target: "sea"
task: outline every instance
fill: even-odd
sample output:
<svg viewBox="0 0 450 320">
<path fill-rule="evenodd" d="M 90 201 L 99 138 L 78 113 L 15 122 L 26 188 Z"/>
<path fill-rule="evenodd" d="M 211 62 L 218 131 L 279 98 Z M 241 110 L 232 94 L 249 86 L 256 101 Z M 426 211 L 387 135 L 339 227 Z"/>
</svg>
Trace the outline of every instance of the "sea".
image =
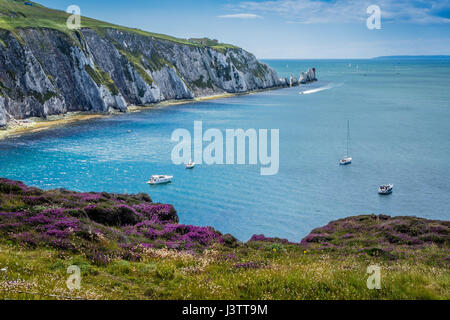
<svg viewBox="0 0 450 320">
<path fill-rule="evenodd" d="M 245 242 L 254 234 L 283 238 L 298 242 L 312 230 L 340 218 L 374 213 L 395 216 L 418 216 L 431 219 L 450 220 L 450 59 L 436 58 L 404 59 L 400 57 L 390 59 L 320 60 L 263 60 L 283 77 L 296 76 L 308 68 L 316 68 L 318 81 L 307 85 L 207 101 L 160 107 L 138 112 L 85 121 L 0 141 L 0 176 L 45 189 L 64 188 L 77 191 L 102 191 L 118 193 L 148 193 L 155 202 L 174 204 L 182 223 L 213 227 L 223 233 L 230 233 Z M 279 171 L 273 175 L 261 175 L 261 164 L 200 164 L 190 171 L 172 162 L 172 150 L 178 144 L 171 139 L 174 129 L 184 129 L 194 134 L 194 121 L 202 121 L 203 131 L 216 128 L 225 135 L 227 129 L 279 130 Z M 169 174 L 174 176 L 172 184 L 152 186 L 145 184 L 153 174 Z M 354 163 L 340 167 L 338 162 L 347 152 L 348 122 L 350 126 L 350 153 Z M 394 192 L 388 196 L 381 196 L 376 192 L 380 184 L 395 184 Z"/>
</svg>

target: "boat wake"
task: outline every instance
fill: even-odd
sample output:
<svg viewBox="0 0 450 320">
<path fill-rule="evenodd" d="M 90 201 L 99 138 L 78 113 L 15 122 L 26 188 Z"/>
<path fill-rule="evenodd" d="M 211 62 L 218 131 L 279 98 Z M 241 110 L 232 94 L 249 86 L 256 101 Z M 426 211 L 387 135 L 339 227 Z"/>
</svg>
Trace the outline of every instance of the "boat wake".
<svg viewBox="0 0 450 320">
<path fill-rule="evenodd" d="M 321 87 L 308 90 L 303 90 L 298 93 L 301 95 L 303 95 L 315 93 L 331 89 L 338 86 L 340 86 L 343 84 L 338 85 L 334 85 L 331 84 Z"/>
</svg>

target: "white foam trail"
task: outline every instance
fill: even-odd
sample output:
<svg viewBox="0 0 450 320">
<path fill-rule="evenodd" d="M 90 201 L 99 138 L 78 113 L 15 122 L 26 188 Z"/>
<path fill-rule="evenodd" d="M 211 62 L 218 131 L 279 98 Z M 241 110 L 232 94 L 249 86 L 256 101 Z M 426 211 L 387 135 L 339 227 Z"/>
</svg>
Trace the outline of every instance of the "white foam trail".
<svg viewBox="0 0 450 320">
<path fill-rule="evenodd" d="M 325 86 L 327 87 L 322 87 L 314 89 L 302 91 L 298 94 L 310 94 L 315 93 L 326 90 L 333 88 L 330 86 Z"/>
<path fill-rule="evenodd" d="M 322 87 L 312 89 L 303 91 L 301 91 L 298 93 L 302 95 L 305 94 L 310 94 L 315 93 L 326 90 L 342 85 L 343 84 L 335 85 L 331 85 L 332 84 Z"/>
</svg>

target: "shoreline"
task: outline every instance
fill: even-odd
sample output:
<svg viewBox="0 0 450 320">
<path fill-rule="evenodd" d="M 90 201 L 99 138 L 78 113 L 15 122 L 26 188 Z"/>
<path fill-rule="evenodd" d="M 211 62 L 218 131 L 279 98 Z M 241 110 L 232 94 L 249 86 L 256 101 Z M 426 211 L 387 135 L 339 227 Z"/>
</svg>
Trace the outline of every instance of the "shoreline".
<svg viewBox="0 0 450 320">
<path fill-rule="evenodd" d="M 48 119 L 34 118 L 30 118 L 23 120 L 18 120 L 20 124 L 10 124 L 6 129 L 0 130 L 0 141 L 8 139 L 22 136 L 24 134 L 29 134 L 38 132 L 46 130 L 54 127 L 61 126 L 81 121 L 84 121 L 106 117 L 111 115 L 103 114 L 98 114 L 82 112 L 70 112 L 63 115 L 56 115 L 48 117 Z"/>
<path fill-rule="evenodd" d="M 55 127 L 62 126 L 78 122 L 109 117 L 121 114 L 130 113 L 159 108 L 178 105 L 182 105 L 191 103 L 204 102 L 212 100 L 236 97 L 259 93 L 269 91 L 282 89 L 287 87 L 273 87 L 271 88 L 259 89 L 241 93 L 225 93 L 214 95 L 199 97 L 193 99 L 173 100 L 168 100 L 153 104 L 144 106 L 139 106 L 131 105 L 127 107 L 127 112 L 99 113 L 93 113 L 81 111 L 75 112 L 70 112 L 60 115 L 54 115 L 50 116 L 45 119 L 34 117 L 21 120 L 17 120 L 16 125 L 10 122 L 6 128 L 0 130 L 0 141 L 21 136 L 25 134 L 30 134 L 50 129 Z"/>
</svg>

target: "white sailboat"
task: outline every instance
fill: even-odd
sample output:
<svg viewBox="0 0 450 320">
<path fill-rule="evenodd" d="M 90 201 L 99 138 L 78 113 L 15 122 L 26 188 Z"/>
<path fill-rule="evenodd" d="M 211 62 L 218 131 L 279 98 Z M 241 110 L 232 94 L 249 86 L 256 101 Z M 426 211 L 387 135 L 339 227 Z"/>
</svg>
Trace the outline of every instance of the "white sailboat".
<svg viewBox="0 0 450 320">
<path fill-rule="evenodd" d="M 196 163 L 191 160 L 185 165 L 186 169 L 193 169 L 195 167 Z"/>
<path fill-rule="evenodd" d="M 348 125 L 347 142 L 347 149 L 346 156 L 343 158 L 339 160 L 340 165 L 348 165 L 352 163 L 352 156 L 351 158 L 349 154 L 350 136 L 350 125 L 348 120 Z"/>
</svg>

